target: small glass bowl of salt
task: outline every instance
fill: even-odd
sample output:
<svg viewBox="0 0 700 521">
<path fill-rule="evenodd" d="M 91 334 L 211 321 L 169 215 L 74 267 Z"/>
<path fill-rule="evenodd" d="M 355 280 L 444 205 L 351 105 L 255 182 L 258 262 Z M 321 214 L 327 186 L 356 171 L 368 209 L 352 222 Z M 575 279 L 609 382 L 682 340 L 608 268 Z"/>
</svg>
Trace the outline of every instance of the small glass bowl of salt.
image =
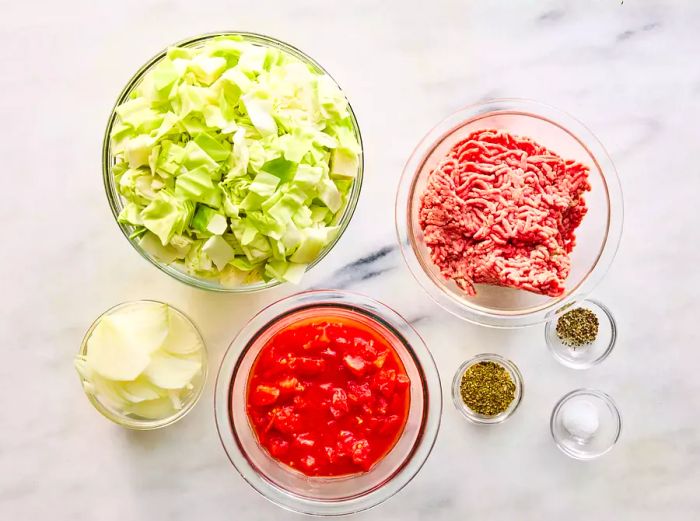
<svg viewBox="0 0 700 521">
<path fill-rule="evenodd" d="M 550 427 L 553 438 L 558 448 L 567 455 L 575 459 L 584 460 L 590 460 L 598 457 L 610 451 L 620 437 L 622 423 L 619 410 L 611 397 L 600 391 L 588 389 L 580 389 L 571 392 L 562 397 L 554 408 L 551 416 Z"/>
</svg>

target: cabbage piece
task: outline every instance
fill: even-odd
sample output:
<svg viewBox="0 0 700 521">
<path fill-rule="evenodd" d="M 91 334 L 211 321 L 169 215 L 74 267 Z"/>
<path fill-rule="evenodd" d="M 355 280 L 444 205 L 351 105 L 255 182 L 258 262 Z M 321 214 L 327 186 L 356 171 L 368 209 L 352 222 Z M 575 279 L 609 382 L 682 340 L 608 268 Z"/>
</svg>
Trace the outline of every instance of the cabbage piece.
<svg viewBox="0 0 700 521">
<path fill-rule="evenodd" d="M 330 173 L 331 177 L 344 178 L 353 178 L 357 175 L 359 164 L 358 156 L 341 148 L 335 148 L 331 156 L 331 169 Z"/>
<path fill-rule="evenodd" d="M 167 135 L 180 132 L 180 129 L 178 125 L 180 118 L 175 114 L 171 112 L 167 112 L 164 117 L 162 122 L 156 133 L 156 134 L 153 138 L 154 141 L 157 142 Z"/>
<path fill-rule="evenodd" d="M 171 194 L 165 190 L 161 190 L 155 197 L 148 206 L 143 209 L 141 213 L 141 217 L 144 227 L 152 232 L 160 239 L 163 246 L 167 245 L 174 234 L 181 234 L 189 223 L 194 209 L 193 203 L 189 201 Z"/>
<path fill-rule="evenodd" d="M 326 206 L 331 212 L 335 213 L 339 211 L 342 206 L 342 197 L 340 192 L 333 181 L 329 179 L 323 179 L 319 184 L 318 197 Z M 313 217 L 312 215 L 312 220 L 316 220 Z"/>
<path fill-rule="evenodd" d="M 243 251 L 249 261 L 254 264 L 258 263 L 271 257 L 272 251 L 270 244 L 267 238 L 260 234 L 256 234 L 253 239 L 245 243 L 241 242 Z"/>
<path fill-rule="evenodd" d="M 308 264 L 302 264 L 290 262 L 287 266 L 287 268 L 283 276 L 283 279 L 294 284 L 299 284 L 307 268 Z"/>
<path fill-rule="evenodd" d="M 200 166 L 177 177 L 175 185 L 175 191 L 176 195 L 217 208 L 221 207 L 221 193 L 217 186 L 212 181 L 210 174 L 205 166 Z"/>
<path fill-rule="evenodd" d="M 208 102 L 209 89 L 184 83 L 177 88 L 177 94 L 172 104 L 175 113 L 184 121 L 185 118 L 193 113 L 201 113 Z"/>
<path fill-rule="evenodd" d="M 212 179 L 216 179 L 219 168 L 219 164 L 208 154 L 207 154 L 196 141 L 189 141 L 185 147 L 185 156 L 183 162 L 182 161 L 183 166 L 189 170 L 195 169 L 200 167 L 205 171 L 209 173 Z"/>
<path fill-rule="evenodd" d="M 273 217 L 278 222 L 285 225 L 291 222 L 293 216 L 302 208 L 306 208 L 305 204 L 307 196 L 304 192 L 297 188 L 293 188 L 283 195 L 277 203 L 268 210 L 269 215 Z"/>
<path fill-rule="evenodd" d="M 308 228 L 302 231 L 302 240 L 300 245 L 295 252 L 290 256 L 290 261 L 303 264 L 312 262 L 319 255 L 321 251 L 330 241 L 336 229 L 333 227 L 326 227 L 322 228 Z"/>
<path fill-rule="evenodd" d="M 227 140 L 218 140 L 208 133 L 201 133 L 194 139 L 194 143 L 210 158 L 215 162 L 221 162 L 226 160 L 231 152 L 232 146 Z"/>
<path fill-rule="evenodd" d="M 288 160 L 281 157 L 279 157 L 262 164 L 261 170 L 277 177 L 282 181 L 288 181 L 292 179 L 298 167 L 297 163 Z"/>
<path fill-rule="evenodd" d="M 193 58 L 189 65 L 189 69 L 193 71 L 197 80 L 206 85 L 208 85 L 215 81 L 227 66 L 227 60 L 221 57 L 210 57 L 202 55 L 198 55 Z"/>
<path fill-rule="evenodd" d="M 149 99 L 143 98 L 137 98 L 128 101 L 117 107 L 116 112 L 119 117 L 120 123 L 133 129 L 150 130 L 159 126 L 162 116 L 156 111 L 151 108 Z"/>
<path fill-rule="evenodd" d="M 143 208 L 137 204 L 133 202 L 129 202 L 120 212 L 117 220 L 121 223 L 129 224 L 135 226 L 139 226 L 143 225 L 143 221 L 140 214 Z"/>
<path fill-rule="evenodd" d="M 235 258 L 235 252 L 228 242 L 219 235 L 214 235 L 207 240 L 202 246 L 202 250 L 209 257 L 219 270 L 222 270 L 229 262 Z"/>
<path fill-rule="evenodd" d="M 196 240 L 188 252 L 185 258 L 185 265 L 190 272 L 207 276 L 211 273 L 214 266 L 212 260 L 202 251 L 202 247 L 205 241 L 203 240 Z"/>
<path fill-rule="evenodd" d="M 262 71 L 264 66 L 267 55 L 267 50 L 265 47 L 257 46 L 248 46 L 240 56 L 237 66 L 243 71 L 249 73 L 258 73 Z"/>
<path fill-rule="evenodd" d="M 248 223 L 246 225 L 251 225 L 256 230 L 266 236 L 275 239 L 281 239 L 286 230 L 286 226 L 271 215 L 267 215 L 260 211 L 252 211 L 247 216 Z M 243 235 L 245 237 L 242 242 L 249 243 L 252 239 L 249 232 Z"/>
<path fill-rule="evenodd" d="M 150 136 L 146 134 L 142 134 L 131 139 L 129 139 L 126 145 L 125 156 L 130 168 L 138 168 L 139 166 L 148 165 L 149 156 L 154 142 Z"/>
<path fill-rule="evenodd" d="M 326 221 L 328 217 L 333 215 L 328 207 L 312 206 L 311 209 L 311 218 L 314 223 L 322 223 Z"/>
<path fill-rule="evenodd" d="M 337 148 L 345 150 L 348 153 L 356 156 L 360 154 L 361 148 L 353 130 L 348 118 L 337 124 L 329 125 L 329 133 L 337 139 Z"/>
<path fill-rule="evenodd" d="M 235 67 L 228 70 L 221 76 L 221 80 L 226 82 L 237 89 L 238 93 L 249 91 L 253 85 L 253 81 L 249 78 L 243 70 L 237 67 Z"/>
<path fill-rule="evenodd" d="M 223 214 L 207 206 L 202 205 L 198 205 L 197 210 L 191 222 L 191 227 L 196 230 L 203 233 L 209 233 L 217 235 L 221 235 L 226 232 L 228 225 L 226 218 Z"/>
<path fill-rule="evenodd" d="M 275 121 L 271 114 L 272 106 L 272 101 L 261 96 L 252 93 L 241 96 L 241 100 L 251 121 L 254 126 L 262 136 L 271 135 L 277 135 L 278 129 Z"/>
<path fill-rule="evenodd" d="M 171 59 L 166 58 L 156 65 L 152 73 L 154 89 L 158 92 L 168 91 L 168 93 L 179 77 L 179 74 Z"/>
<path fill-rule="evenodd" d="M 150 232 L 146 232 L 141 237 L 138 243 L 140 247 L 158 260 L 166 264 L 170 264 L 179 258 L 181 258 L 177 250 L 169 245 L 164 246 L 156 235 Z"/>
<path fill-rule="evenodd" d="M 255 176 L 254 181 L 249 185 L 249 190 L 262 197 L 269 197 L 273 195 L 280 182 L 280 178 L 277 176 L 263 171 Z"/>
<path fill-rule="evenodd" d="M 171 141 L 162 141 L 160 149 L 155 165 L 155 173 L 165 177 L 178 175 L 182 164 L 185 158 L 185 148 Z"/>
<path fill-rule="evenodd" d="M 299 130 L 295 129 L 294 133 L 281 136 L 278 141 L 278 146 L 283 153 L 285 159 L 298 164 L 309 151 L 313 147 L 314 135 L 310 133 L 304 134 Z"/>
<path fill-rule="evenodd" d="M 230 264 L 229 263 L 222 271 L 220 278 L 220 281 L 224 287 L 234 288 L 240 286 L 246 282 L 249 270 L 243 271 Z"/>
<path fill-rule="evenodd" d="M 306 190 L 310 190 L 315 189 L 322 179 L 323 172 L 322 168 L 304 164 L 300 164 L 296 170 L 293 179 L 294 184 Z"/>
</svg>

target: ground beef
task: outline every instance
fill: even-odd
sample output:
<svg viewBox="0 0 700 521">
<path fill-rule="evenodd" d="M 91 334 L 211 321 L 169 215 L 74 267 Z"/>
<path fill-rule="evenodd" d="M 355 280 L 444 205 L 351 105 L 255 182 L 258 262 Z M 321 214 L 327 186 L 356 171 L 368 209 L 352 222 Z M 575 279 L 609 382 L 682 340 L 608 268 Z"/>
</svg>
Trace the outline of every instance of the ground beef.
<svg viewBox="0 0 700 521">
<path fill-rule="evenodd" d="M 481 283 L 511 287 L 551 296 L 560 296 L 564 291 L 564 283 L 570 271 L 570 253 L 575 245 L 575 231 L 587 211 L 583 194 L 590 189 L 587 166 L 571 160 L 566 160 L 530 139 L 498 130 L 486 130 L 472 133 L 454 146 L 429 176 L 426 191 L 422 194 L 419 222 L 433 261 L 445 277 L 453 280 L 469 295 L 476 295 L 474 284 Z"/>
</svg>

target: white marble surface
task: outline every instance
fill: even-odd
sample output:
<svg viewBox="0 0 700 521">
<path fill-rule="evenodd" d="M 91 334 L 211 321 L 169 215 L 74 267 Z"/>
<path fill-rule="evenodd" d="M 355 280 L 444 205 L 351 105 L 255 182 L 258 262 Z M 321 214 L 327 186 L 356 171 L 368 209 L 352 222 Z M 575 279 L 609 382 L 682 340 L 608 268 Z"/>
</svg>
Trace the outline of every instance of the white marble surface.
<svg viewBox="0 0 700 521">
<path fill-rule="evenodd" d="M 344 87 L 360 119 L 366 146 L 366 182 L 356 216 L 336 250 L 305 280 L 304 286 L 336 286 L 360 291 L 390 304 L 416 323 L 434 353 L 446 388 L 458 363 L 477 352 L 496 351 L 514 359 L 525 375 L 527 392 L 519 413 L 499 428 L 477 428 L 466 424 L 447 401 L 437 445 L 423 470 L 401 494 L 356 519 L 370 521 L 433 519 L 691 520 L 700 518 L 700 350 L 697 292 L 700 287 L 698 124 L 700 117 L 700 4 L 693 0 L 487 2 L 483 1 L 229 1 L 13 2 L 0 0 L 0 105 L 3 201 L 0 393 L 0 520 L 31 520 L 296 519 L 258 496 L 233 470 L 219 445 L 213 419 L 211 378 L 202 401 L 181 423 L 160 432 L 130 433 L 103 420 L 84 398 L 71 364 L 83 333 L 97 313 L 122 300 L 147 297 L 170 301 L 190 314 L 205 333 L 214 370 L 237 328 L 263 305 L 294 291 L 291 287 L 246 297 L 209 294 L 172 281 L 141 259 L 121 236 L 107 207 L 100 178 L 100 145 L 107 116 L 117 92 L 141 63 L 166 44 L 197 33 L 220 29 L 242 29 L 270 34 L 293 43 L 322 62 Z M 616 263 L 594 295 L 612 307 L 621 327 L 618 348 L 603 365 L 583 373 L 558 366 L 545 349 L 541 328 L 499 332 L 460 322 L 432 304 L 411 278 L 395 248 L 393 198 L 400 171 L 415 143 L 434 123 L 465 104 L 493 96 L 531 97 L 573 112 L 596 132 L 616 161 L 626 195 L 626 227 Z M 617 400 L 624 414 L 623 436 L 614 451 L 598 461 L 583 464 L 566 458 L 553 446 L 547 426 L 551 407 L 562 394 L 581 385 L 604 389 Z M 388 253 L 362 270 L 343 267 L 384 247 Z"/>
</svg>

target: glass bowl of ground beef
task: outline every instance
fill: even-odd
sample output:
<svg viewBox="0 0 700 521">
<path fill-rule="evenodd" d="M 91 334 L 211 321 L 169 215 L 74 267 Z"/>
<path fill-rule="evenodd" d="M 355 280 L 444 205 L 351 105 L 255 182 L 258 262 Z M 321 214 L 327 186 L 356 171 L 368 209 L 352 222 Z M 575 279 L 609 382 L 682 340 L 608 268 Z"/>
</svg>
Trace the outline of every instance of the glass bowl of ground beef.
<svg viewBox="0 0 700 521">
<path fill-rule="evenodd" d="M 506 99 L 489 101 L 460 110 L 437 125 L 420 142 L 404 168 L 396 199 L 396 225 L 402 253 L 412 274 L 435 301 L 454 315 L 478 324 L 495 327 L 524 327 L 552 320 L 591 292 L 608 270 L 618 248 L 623 222 L 623 203 L 621 187 L 614 166 L 606 150 L 590 130 L 572 116 L 553 107 L 530 100 Z"/>
</svg>

